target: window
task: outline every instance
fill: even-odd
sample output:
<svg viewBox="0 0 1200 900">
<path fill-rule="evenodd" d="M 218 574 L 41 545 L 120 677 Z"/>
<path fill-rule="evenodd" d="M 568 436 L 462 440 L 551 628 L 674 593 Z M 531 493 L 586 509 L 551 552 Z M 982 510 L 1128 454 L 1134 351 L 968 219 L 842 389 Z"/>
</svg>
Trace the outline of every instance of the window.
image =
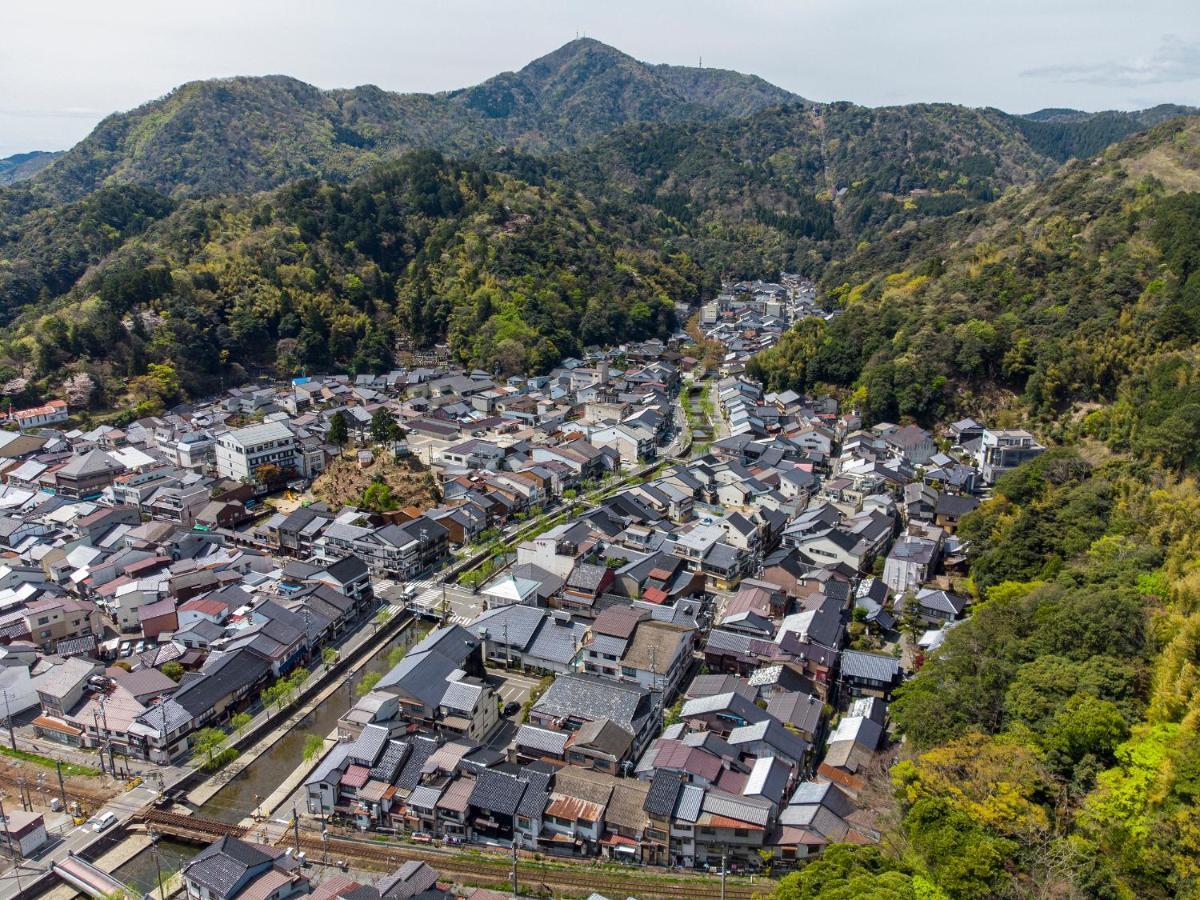
<svg viewBox="0 0 1200 900">
<path fill-rule="evenodd" d="M 621 669 L 622 675 L 629 677 L 636 677 L 637 673 L 636 668 L 628 666 L 622 666 Z"/>
<path fill-rule="evenodd" d="M 748 829 L 735 829 L 735 837 L 744 837 L 748 836 Z"/>
</svg>

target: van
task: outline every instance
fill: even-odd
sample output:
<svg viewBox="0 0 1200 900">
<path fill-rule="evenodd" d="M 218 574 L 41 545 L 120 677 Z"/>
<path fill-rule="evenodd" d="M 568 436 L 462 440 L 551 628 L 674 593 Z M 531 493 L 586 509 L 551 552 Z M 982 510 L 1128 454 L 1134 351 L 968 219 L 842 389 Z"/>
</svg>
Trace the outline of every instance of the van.
<svg viewBox="0 0 1200 900">
<path fill-rule="evenodd" d="M 111 812 L 104 812 L 97 816 L 92 821 L 92 830 L 98 833 L 104 831 L 116 823 L 116 816 Z"/>
</svg>

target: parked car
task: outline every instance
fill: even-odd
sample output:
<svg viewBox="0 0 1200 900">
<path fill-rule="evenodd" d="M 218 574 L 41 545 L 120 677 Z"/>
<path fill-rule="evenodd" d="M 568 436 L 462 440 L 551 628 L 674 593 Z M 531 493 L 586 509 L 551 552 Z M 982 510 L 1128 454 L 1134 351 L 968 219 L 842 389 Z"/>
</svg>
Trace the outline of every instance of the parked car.
<svg viewBox="0 0 1200 900">
<path fill-rule="evenodd" d="M 98 833 L 104 831 L 116 823 L 116 816 L 111 812 L 106 812 L 94 817 L 91 821 L 91 827 L 94 832 Z"/>
<path fill-rule="evenodd" d="M 516 701 L 509 701 L 503 708 L 503 716 L 508 717 L 518 712 L 521 708 L 521 704 Z"/>
<path fill-rule="evenodd" d="M 119 646 L 119 656 L 123 657 L 131 654 L 134 642 L 126 640 L 121 642 Z"/>
</svg>

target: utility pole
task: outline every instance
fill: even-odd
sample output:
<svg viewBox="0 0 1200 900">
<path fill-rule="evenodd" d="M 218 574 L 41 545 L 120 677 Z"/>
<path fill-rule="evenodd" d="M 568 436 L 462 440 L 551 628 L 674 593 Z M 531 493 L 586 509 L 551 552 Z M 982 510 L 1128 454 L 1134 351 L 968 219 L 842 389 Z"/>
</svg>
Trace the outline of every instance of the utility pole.
<svg viewBox="0 0 1200 900">
<path fill-rule="evenodd" d="M 11 833 L 9 827 L 6 814 L 3 807 L 3 798 L 4 794 L 0 791 L 0 821 L 3 822 L 8 851 L 13 860 L 14 864 L 13 869 L 17 883 L 18 890 L 17 894 L 18 898 L 23 892 L 20 878 L 21 858 L 20 854 L 14 850 Z"/>
<path fill-rule="evenodd" d="M 295 845 L 295 853 L 298 857 L 300 850 L 300 838 L 298 813 L 295 806 L 293 806 L 293 825 Z"/>
<path fill-rule="evenodd" d="M 63 775 L 61 761 L 57 760 L 55 761 L 60 793 L 60 799 L 64 813 L 67 809 L 67 802 Z"/>
<path fill-rule="evenodd" d="M 512 843 L 511 889 L 514 900 L 519 897 L 518 880 L 517 868 L 518 860 L 518 837 L 514 835 Z"/>
<path fill-rule="evenodd" d="M 10 709 L 9 694 L 8 690 L 4 689 L 3 693 L 5 702 L 6 716 L 7 725 L 9 732 L 11 746 L 14 751 L 18 750 L 15 738 L 15 734 L 12 717 Z"/>
<path fill-rule="evenodd" d="M 156 869 L 157 880 L 159 892 L 159 900 L 166 900 L 166 896 L 163 883 L 160 861 L 158 846 L 158 842 L 160 835 L 152 826 L 149 830 L 149 836 L 151 840 L 151 847 Z"/>
<path fill-rule="evenodd" d="M 720 896 L 721 900 L 726 900 L 726 886 L 727 864 L 727 856 L 728 844 L 722 846 L 721 867 L 721 873 Z"/>
<path fill-rule="evenodd" d="M 15 857 L 13 849 L 12 839 L 7 820 L 7 816 L 4 810 L 3 801 L 4 794 L 0 791 L 0 819 L 4 824 L 6 842 L 9 853 Z"/>
<path fill-rule="evenodd" d="M 101 731 L 99 723 L 98 712 L 94 707 L 93 712 L 94 725 L 96 732 L 96 744 L 99 755 L 100 765 L 101 772 L 105 772 L 104 757 L 104 752 L 101 743 Z"/>
</svg>

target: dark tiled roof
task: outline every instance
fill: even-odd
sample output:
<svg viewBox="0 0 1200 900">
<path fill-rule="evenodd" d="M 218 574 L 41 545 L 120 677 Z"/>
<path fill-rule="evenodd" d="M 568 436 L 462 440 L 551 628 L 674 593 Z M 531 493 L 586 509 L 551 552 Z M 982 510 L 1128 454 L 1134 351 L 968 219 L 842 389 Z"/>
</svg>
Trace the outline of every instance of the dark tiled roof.
<svg viewBox="0 0 1200 900">
<path fill-rule="evenodd" d="M 898 676 L 900 660 L 894 657 L 849 650 L 845 650 L 841 656 L 841 671 L 844 676 L 864 678 L 882 682 L 890 682 Z"/>
<path fill-rule="evenodd" d="M 271 664 L 267 658 L 249 649 L 239 649 L 227 655 L 205 670 L 202 676 L 191 681 L 177 691 L 172 699 L 185 709 L 194 717 L 198 717 L 214 707 L 223 699 L 238 690 L 250 687 L 270 672 Z"/>
<path fill-rule="evenodd" d="M 670 817 L 674 810 L 675 804 L 683 785 L 682 781 L 674 772 L 658 771 L 653 778 L 649 791 L 643 804 L 643 809 L 652 816 L 664 818 Z"/>
<path fill-rule="evenodd" d="M 488 769 L 478 771 L 475 785 L 469 801 L 472 806 L 502 815 L 511 816 L 515 814 L 519 806 L 526 784 L 514 776 Z"/>
<path fill-rule="evenodd" d="M 220 897 L 227 896 L 245 876 L 249 869 L 268 864 L 272 858 L 252 845 L 233 837 L 225 836 L 211 844 L 185 865 L 183 873 L 186 879 L 204 886 L 214 895 Z"/>
</svg>

